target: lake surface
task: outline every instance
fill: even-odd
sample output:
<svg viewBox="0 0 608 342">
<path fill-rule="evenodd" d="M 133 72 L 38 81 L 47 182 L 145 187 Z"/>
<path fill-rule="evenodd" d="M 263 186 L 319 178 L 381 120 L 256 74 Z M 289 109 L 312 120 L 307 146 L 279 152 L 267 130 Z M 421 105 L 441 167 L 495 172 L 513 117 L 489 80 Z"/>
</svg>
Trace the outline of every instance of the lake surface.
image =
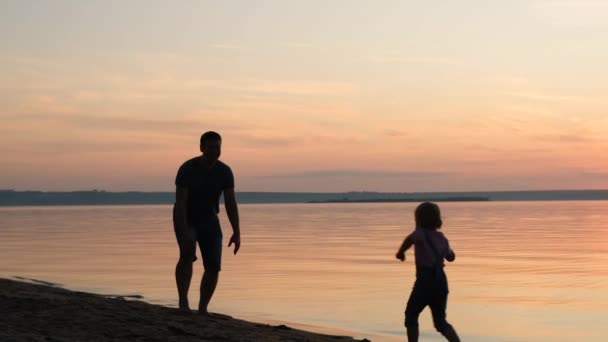
<svg viewBox="0 0 608 342">
<path fill-rule="evenodd" d="M 209 310 L 255 321 L 282 322 L 324 332 L 342 332 L 379 341 L 404 341 L 403 312 L 414 278 L 413 250 L 408 251 L 405 264 L 393 258 L 404 236 L 412 230 L 415 203 L 362 203 L 358 204 L 241 204 L 242 248 L 236 257 L 225 247 L 220 283 Z M 465 341 L 605 341 L 608 331 L 608 201 L 558 201 L 552 202 L 500 202 L 440 203 L 444 220 L 444 231 L 457 255 L 457 261 L 446 266 L 450 286 L 448 318 Z M 102 293 L 143 295 L 146 301 L 176 307 L 177 299 L 173 273 L 178 254 L 171 222 L 171 206 L 100 206 L 0 207 L 0 277 L 20 276 L 59 283 L 68 288 Z M 442 337 L 433 329 L 430 312 L 426 309 L 420 317 L 421 341 L 443 341 Z M 197 304 L 202 265 L 198 259 L 190 292 L 191 304 Z M 225 246 L 232 233 L 226 215 L 221 212 Z"/>
</svg>

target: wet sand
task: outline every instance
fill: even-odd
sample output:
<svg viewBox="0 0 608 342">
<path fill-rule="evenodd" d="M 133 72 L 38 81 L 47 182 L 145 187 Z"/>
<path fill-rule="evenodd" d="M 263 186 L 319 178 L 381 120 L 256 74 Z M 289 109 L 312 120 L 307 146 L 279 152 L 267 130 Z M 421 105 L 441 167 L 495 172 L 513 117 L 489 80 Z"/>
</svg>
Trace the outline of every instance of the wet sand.
<svg viewBox="0 0 608 342">
<path fill-rule="evenodd" d="M 0 279 L 0 341 L 170 341 L 330 341 L 337 342 L 358 341 L 350 337 L 319 334 L 293 328 L 283 325 L 273 325 L 250 322 L 219 314 L 214 317 L 203 317 L 192 314 L 183 314 L 176 309 L 147 303 L 126 297 L 107 296 L 67 290 L 51 285 L 5 279 Z"/>
</svg>

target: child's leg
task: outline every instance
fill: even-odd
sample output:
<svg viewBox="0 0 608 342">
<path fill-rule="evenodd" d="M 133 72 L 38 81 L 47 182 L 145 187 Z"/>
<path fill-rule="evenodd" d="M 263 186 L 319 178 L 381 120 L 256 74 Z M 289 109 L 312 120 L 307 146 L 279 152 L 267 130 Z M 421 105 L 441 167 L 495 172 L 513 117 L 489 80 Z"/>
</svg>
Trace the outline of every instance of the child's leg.
<svg viewBox="0 0 608 342">
<path fill-rule="evenodd" d="M 432 314 L 435 328 L 439 332 L 450 342 L 461 342 L 454 328 L 447 322 L 446 317 L 446 312 L 448 291 L 442 291 L 435 295 L 434 295 L 429 304 Z"/>
<path fill-rule="evenodd" d="M 418 342 L 419 336 L 419 327 L 417 326 L 408 326 L 407 329 L 407 334 L 408 342 Z"/>
<path fill-rule="evenodd" d="M 407 330 L 408 342 L 418 342 L 419 333 L 418 322 L 418 318 L 420 314 L 426 306 L 428 298 L 424 287 L 420 286 L 416 283 L 409 298 L 405 312 L 405 320 L 404 324 Z"/>
</svg>

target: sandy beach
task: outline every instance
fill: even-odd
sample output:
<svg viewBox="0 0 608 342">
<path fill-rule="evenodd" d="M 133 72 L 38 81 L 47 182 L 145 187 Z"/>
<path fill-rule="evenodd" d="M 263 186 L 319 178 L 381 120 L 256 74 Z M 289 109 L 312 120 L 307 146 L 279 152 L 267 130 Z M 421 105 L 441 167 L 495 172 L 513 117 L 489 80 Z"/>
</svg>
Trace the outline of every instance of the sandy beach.
<svg viewBox="0 0 608 342">
<path fill-rule="evenodd" d="M 4 279 L 0 280 L 0 341 L 7 341 L 334 341 L 358 341 L 350 337 L 326 335 L 308 332 L 283 325 L 273 325 L 250 322 L 223 315 L 217 315 L 212 318 L 202 317 L 192 314 L 181 314 L 177 309 L 154 305 L 130 298 L 108 296 L 72 291 L 48 285 Z"/>
</svg>

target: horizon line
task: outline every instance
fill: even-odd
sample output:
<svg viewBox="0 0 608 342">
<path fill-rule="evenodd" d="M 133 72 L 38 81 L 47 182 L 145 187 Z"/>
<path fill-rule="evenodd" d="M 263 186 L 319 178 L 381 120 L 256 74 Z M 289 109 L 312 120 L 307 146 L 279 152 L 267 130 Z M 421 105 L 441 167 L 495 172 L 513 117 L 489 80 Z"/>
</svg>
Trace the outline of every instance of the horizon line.
<svg viewBox="0 0 608 342">
<path fill-rule="evenodd" d="M 608 191 L 608 188 L 602 189 L 580 189 L 566 188 L 564 189 L 535 189 L 499 190 L 469 190 L 429 191 L 387 191 L 365 190 L 333 191 L 274 191 L 252 190 L 237 190 L 236 193 L 262 193 L 285 194 L 335 194 L 358 193 L 372 193 L 395 194 L 433 193 L 478 193 L 491 192 L 495 193 L 508 192 L 554 192 L 567 191 L 571 192 L 594 191 Z M 98 189 L 78 190 L 27 190 L 5 189 L 0 189 L 0 192 L 32 192 L 55 193 L 95 192 L 110 193 L 172 193 L 176 191 L 160 190 L 122 190 L 122 191 Z"/>
</svg>

